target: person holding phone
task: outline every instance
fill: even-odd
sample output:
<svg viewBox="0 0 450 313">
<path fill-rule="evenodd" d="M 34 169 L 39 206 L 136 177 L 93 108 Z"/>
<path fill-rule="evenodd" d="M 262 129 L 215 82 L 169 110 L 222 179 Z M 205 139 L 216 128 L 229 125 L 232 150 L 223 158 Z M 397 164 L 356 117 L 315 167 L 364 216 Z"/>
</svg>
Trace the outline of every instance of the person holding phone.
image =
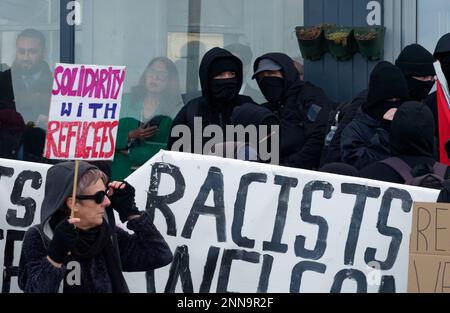
<svg viewBox="0 0 450 313">
<path fill-rule="evenodd" d="M 140 79 L 138 85 L 133 88 L 130 94 L 124 94 L 122 102 L 121 117 L 117 137 L 115 158 L 112 167 L 112 180 L 123 180 L 135 170 L 162 149 L 166 149 L 173 118 L 182 107 L 182 103 L 177 70 L 172 61 L 165 57 L 157 57 L 150 61 Z"/>
<path fill-rule="evenodd" d="M 127 182 L 114 182 L 108 183 L 106 175 L 96 167 L 80 160 L 75 205 L 72 207 L 72 193 L 74 177 L 74 162 L 65 162 L 52 166 L 48 171 L 45 187 L 45 195 L 41 209 L 41 222 L 28 230 L 24 238 L 19 266 L 18 282 L 21 289 L 28 293 L 125 293 L 130 292 L 121 271 L 146 271 L 155 269 L 169 264 L 173 257 L 170 249 L 146 212 L 139 211 L 135 204 L 135 189 Z M 115 225 L 113 210 L 117 212 L 122 223 L 127 223 L 127 227 L 135 233 L 131 234 Z M 70 217 L 73 209 L 74 216 Z"/>
</svg>

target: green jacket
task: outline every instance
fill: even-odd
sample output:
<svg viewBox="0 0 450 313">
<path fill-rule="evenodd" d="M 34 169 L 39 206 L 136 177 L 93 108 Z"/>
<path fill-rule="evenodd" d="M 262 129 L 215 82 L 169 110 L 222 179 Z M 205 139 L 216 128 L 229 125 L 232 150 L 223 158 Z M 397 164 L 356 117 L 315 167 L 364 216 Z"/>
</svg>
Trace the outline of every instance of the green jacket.
<svg viewBox="0 0 450 313">
<path fill-rule="evenodd" d="M 129 132 L 141 126 L 143 122 L 140 117 L 143 105 L 143 101 L 133 104 L 131 102 L 131 96 L 128 94 L 123 97 L 116 143 L 116 150 L 112 167 L 112 171 L 111 180 L 123 180 L 133 172 L 133 170 L 142 165 L 156 154 L 162 149 L 166 149 L 172 122 L 172 118 L 168 116 L 164 116 L 161 121 L 157 133 L 153 136 L 145 140 L 135 140 L 129 148 L 128 136 Z M 128 148 L 128 156 L 120 152 Z M 154 116 L 158 115 L 159 107 Z"/>
</svg>

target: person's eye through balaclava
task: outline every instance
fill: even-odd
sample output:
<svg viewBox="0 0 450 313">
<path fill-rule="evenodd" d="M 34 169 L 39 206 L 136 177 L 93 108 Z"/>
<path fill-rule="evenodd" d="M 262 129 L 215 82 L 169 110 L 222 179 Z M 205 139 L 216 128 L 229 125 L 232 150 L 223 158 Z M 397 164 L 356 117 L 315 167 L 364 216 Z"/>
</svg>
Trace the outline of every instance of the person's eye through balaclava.
<svg viewBox="0 0 450 313">
<path fill-rule="evenodd" d="M 239 67 L 233 59 L 229 58 L 220 58 L 213 61 L 210 67 L 208 75 L 209 79 L 209 84 L 210 94 L 213 100 L 217 101 L 222 103 L 232 101 L 238 94 L 238 79 L 236 76 L 232 78 L 214 78 L 223 73 L 230 72 L 235 73 L 235 75 L 238 75 Z"/>
<path fill-rule="evenodd" d="M 430 92 L 433 87 L 435 83 L 434 81 L 424 81 L 418 80 L 412 77 L 407 77 L 406 79 L 408 86 L 410 98 L 413 100 L 420 101 L 426 98 Z"/>
</svg>

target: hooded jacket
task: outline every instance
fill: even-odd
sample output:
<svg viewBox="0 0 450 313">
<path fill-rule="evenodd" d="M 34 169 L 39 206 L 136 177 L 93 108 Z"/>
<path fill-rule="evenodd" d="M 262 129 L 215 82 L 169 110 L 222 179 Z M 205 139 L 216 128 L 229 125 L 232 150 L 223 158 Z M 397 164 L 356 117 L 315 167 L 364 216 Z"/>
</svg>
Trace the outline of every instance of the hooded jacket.
<svg viewBox="0 0 450 313">
<path fill-rule="evenodd" d="M 273 111 L 280 121 L 280 161 L 281 165 L 285 166 L 308 169 L 317 169 L 320 161 L 320 157 L 324 142 L 326 127 L 332 102 L 321 89 L 308 82 L 301 81 L 291 58 L 283 53 L 268 53 L 256 59 L 254 63 L 254 71 L 257 71 L 259 63 L 262 59 L 269 59 L 280 65 L 284 80 L 284 90 L 282 99 L 277 103 L 267 103 L 262 104 Z"/>
<path fill-rule="evenodd" d="M 186 152 L 199 152 L 193 151 L 194 145 L 194 117 L 198 117 L 202 118 L 202 130 L 209 125 L 219 125 L 225 132 L 225 126 L 231 124 L 230 120 L 232 112 L 235 107 L 245 103 L 255 103 L 250 97 L 239 95 L 238 94 L 243 82 L 243 75 L 242 62 L 236 57 L 226 50 L 217 47 L 208 51 L 202 59 L 199 69 L 199 75 L 202 91 L 202 96 L 189 101 L 180 111 L 175 118 L 172 124 L 172 129 L 179 125 L 185 125 L 190 129 L 191 137 L 191 151 L 183 151 Z M 210 69 L 214 61 L 222 58 L 230 60 L 237 65 L 236 80 L 237 78 L 236 97 L 225 105 L 217 105 L 212 97 L 210 93 Z M 168 141 L 168 149 L 172 149 L 173 144 L 180 138 L 171 134 Z M 202 137 L 202 147 L 210 139 Z"/>
<path fill-rule="evenodd" d="M 400 69 L 388 62 L 382 61 L 376 65 L 370 75 L 369 86 L 367 101 L 362 103 L 361 109 L 358 112 L 353 121 L 348 124 L 343 130 L 341 136 L 341 155 L 342 161 L 355 167 L 359 170 L 374 162 L 387 158 L 389 155 L 389 134 L 386 126 L 387 122 L 383 120 L 383 115 L 390 109 L 399 106 L 399 102 L 388 102 L 387 99 L 398 98 L 403 99 L 408 98 L 408 89 L 406 81 Z"/>
<path fill-rule="evenodd" d="M 62 162 L 50 168 L 47 174 L 44 198 L 41 209 L 41 222 L 28 230 L 24 238 L 19 266 L 19 287 L 25 292 L 41 293 L 58 292 L 63 284 L 63 280 L 68 273 L 65 263 L 61 268 L 54 267 L 47 259 L 47 249 L 53 236 L 53 230 L 51 224 L 52 217 L 61 212 L 67 198 L 71 194 L 73 186 L 74 168 L 74 162 Z M 164 266 L 172 261 L 172 253 L 162 237 L 155 227 L 146 213 L 128 222 L 127 227 L 136 234 L 132 235 L 115 226 L 112 209 L 106 208 L 104 221 L 111 230 L 111 244 L 114 257 L 120 270 L 129 271 L 145 271 Z M 104 253 L 100 253 L 87 260 L 74 260 L 79 262 L 81 267 L 81 284 L 83 292 L 95 293 L 100 292 L 114 292 L 110 275 Z M 78 180 L 89 170 L 97 168 L 80 160 L 79 165 Z M 123 280 L 124 285 L 120 292 L 127 292 L 128 288 Z M 73 260 L 73 256 L 66 256 L 66 262 Z"/>
<path fill-rule="evenodd" d="M 435 129 L 434 118 L 430 110 L 423 103 L 410 101 L 402 104 L 396 113 L 392 123 L 389 140 L 390 144 L 390 156 L 399 158 L 406 162 L 412 169 L 413 176 L 421 176 L 420 172 L 424 165 L 431 167 L 436 163 L 433 157 L 434 143 L 434 135 Z M 389 166 L 380 162 L 376 162 L 361 170 L 360 175 L 362 177 L 390 182 L 403 184 L 404 180 L 398 173 Z M 450 173 L 447 168 L 446 178 L 450 178 Z"/>
</svg>

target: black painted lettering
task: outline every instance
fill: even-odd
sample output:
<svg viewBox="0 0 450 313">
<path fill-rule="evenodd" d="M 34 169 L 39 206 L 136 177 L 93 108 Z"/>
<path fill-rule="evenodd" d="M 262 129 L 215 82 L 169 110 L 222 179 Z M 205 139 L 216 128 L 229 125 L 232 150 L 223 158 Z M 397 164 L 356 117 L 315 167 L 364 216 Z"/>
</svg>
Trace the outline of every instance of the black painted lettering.
<svg viewBox="0 0 450 313">
<path fill-rule="evenodd" d="M 357 284 L 357 293 L 367 293 L 367 282 L 366 277 L 363 272 L 360 271 L 355 269 L 344 269 L 340 271 L 335 275 L 335 276 L 333 284 L 330 291 L 332 293 L 340 293 L 342 289 L 343 282 L 348 279 L 355 280 Z"/>
<path fill-rule="evenodd" d="M 390 243 L 386 260 L 382 261 L 375 258 L 376 252 L 376 248 L 367 248 L 364 257 L 366 263 L 369 264 L 372 262 L 378 262 L 380 270 L 387 270 L 392 268 L 396 260 L 402 240 L 402 233 L 398 228 L 387 226 L 392 200 L 397 199 L 401 200 L 401 207 L 403 212 L 410 212 L 413 202 L 410 194 L 405 190 L 394 188 L 388 188 L 383 196 L 377 222 L 377 228 L 380 234 L 387 236 L 392 238 Z"/>
<path fill-rule="evenodd" d="M 240 183 L 238 191 L 236 198 L 234 209 L 234 214 L 232 226 L 232 239 L 238 246 L 243 247 L 250 248 L 254 248 L 255 241 L 248 238 L 242 236 L 242 229 L 244 221 L 244 216 L 246 205 L 247 196 L 248 190 L 250 184 L 256 182 L 262 183 L 266 183 L 267 179 L 267 175 L 262 173 L 249 173 L 241 177 Z"/>
<path fill-rule="evenodd" d="M 355 203 L 353 210 L 346 243 L 344 255 L 344 265 L 353 265 L 354 261 L 355 253 L 359 237 L 360 229 L 366 203 L 367 197 L 374 198 L 378 198 L 380 195 L 380 188 L 366 186 L 357 184 L 353 184 L 343 183 L 341 186 L 341 192 L 347 194 L 352 194 L 356 196 Z"/>
<path fill-rule="evenodd" d="M 307 271 L 312 271 L 318 273 L 324 274 L 326 270 L 326 265 L 321 263 L 314 262 L 308 261 L 303 261 L 296 264 L 293 269 L 291 275 L 290 289 L 290 293 L 300 293 L 301 281 L 302 281 L 303 273 Z"/>
<path fill-rule="evenodd" d="M 185 238 L 191 238 L 192 233 L 200 214 L 215 217 L 216 221 L 216 227 L 217 237 L 219 242 L 226 242 L 226 224 L 224 200 L 224 190 L 223 175 L 220 169 L 216 167 L 211 167 L 206 178 L 204 183 L 201 187 L 198 195 L 197 195 L 185 224 L 183 228 L 181 236 Z M 205 205 L 208 196 L 212 190 L 213 193 L 214 205 L 213 207 Z"/>
<path fill-rule="evenodd" d="M 13 265 L 15 257 L 14 252 L 15 243 L 23 241 L 24 236 L 26 231 L 7 230 L 5 246 L 4 255 L 4 264 L 3 268 L 4 268 L 3 276 L 2 293 L 9 293 L 10 291 L 11 277 L 18 277 L 18 267 Z"/>
<path fill-rule="evenodd" d="M 203 277 L 199 292 L 202 293 L 209 293 L 210 291 L 212 281 L 216 267 L 220 250 L 220 248 L 212 246 L 211 246 L 208 251 L 207 260 L 204 269 Z"/>
<path fill-rule="evenodd" d="M 256 252 L 249 252 L 242 250 L 237 250 L 234 249 L 230 250 L 225 250 L 223 254 L 221 264 L 216 293 L 224 293 L 229 292 L 227 289 L 230 275 L 231 267 L 233 260 L 240 260 L 251 263 L 258 264 L 260 258 L 260 254 Z"/>
<path fill-rule="evenodd" d="M 169 272 L 169 277 L 165 289 L 164 293 L 174 293 L 179 277 L 181 278 L 182 289 L 184 293 L 193 293 L 193 287 L 191 273 L 190 271 L 188 247 L 184 245 L 182 246 L 178 246 L 175 251 L 174 256 Z"/>
<path fill-rule="evenodd" d="M 378 293 L 396 293 L 396 289 L 395 280 L 394 276 L 387 275 L 383 275 L 381 279 L 381 282 Z"/>
<path fill-rule="evenodd" d="M 24 186 L 27 181 L 31 180 L 31 187 L 37 190 L 41 187 L 42 183 L 42 177 L 40 173 L 35 171 L 22 171 L 18 176 L 15 181 L 11 195 L 11 203 L 25 208 L 25 213 L 23 218 L 17 217 L 17 210 L 13 209 L 7 209 L 6 220 L 9 225 L 17 227 L 27 227 L 33 224 L 36 208 L 36 204 L 35 200 L 29 197 L 22 197 L 22 194 Z"/>
<path fill-rule="evenodd" d="M 260 275 L 257 291 L 257 293 L 267 293 L 269 281 L 270 276 L 273 263 L 274 257 L 269 255 L 263 255 L 263 259 L 262 268 Z"/>
<path fill-rule="evenodd" d="M 179 167 L 170 164 L 157 162 L 152 167 L 151 177 L 149 189 L 147 197 L 146 210 L 149 214 L 152 220 L 154 219 L 155 210 L 158 209 L 162 212 L 167 224 L 167 235 L 176 236 L 177 234 L 176 222 L 175 217 L 168 205 L 174 203 L 179 200 L 184 196 L 185 188 L 185 181 L 183 176 L 180 171 Z M 161 174 L 166 174 L 171 176 L 175 183 L 175 189 L 171 194 L 165 195 L 158 195 L 159 186 L 161 181 Z"/>
<path fill-rule="evenodd" d="M 298 179 L 294 178 L 276 175 L 274 180 L 274 184 L 282 186 L 281 187 L 278 199 L 278 205 L 275 223 L 272 238 L 270 242 L 264 241 L 263 244 L 263 251 L 271 251 L 283 253 L 286 253 L 288 249 L 288 245 L 284 243 L 281 243 L 283 233 L 285 225 L 289 199 L 290 193 L 291 188 L 295 188 L 298 183 Z"/>
<path fill-rule="evenodd" d="M 311 215 L 311 205 L 313 192 L 318 191 L 323 191 L 323 197 L 326 199 L 331 199 L 334 189 L 330 183 L 322 181 L 312 181 L 305 185 L 303 192 L 303 198 L 302 196 L 300 215 L 302 220 L 308 223 L 317 225 L 319 227 L 317 239 L 315 247 L 313 250 L 306 249 L 305 244 L 306 238 L 302 235 L 297 236 L 294 244 L 296 256 L 309 259 L 316 260 L 320 259 L 325 252 L 327 243 L 328 226 L 327 222 L 323 217 Z"/>
</svg>

